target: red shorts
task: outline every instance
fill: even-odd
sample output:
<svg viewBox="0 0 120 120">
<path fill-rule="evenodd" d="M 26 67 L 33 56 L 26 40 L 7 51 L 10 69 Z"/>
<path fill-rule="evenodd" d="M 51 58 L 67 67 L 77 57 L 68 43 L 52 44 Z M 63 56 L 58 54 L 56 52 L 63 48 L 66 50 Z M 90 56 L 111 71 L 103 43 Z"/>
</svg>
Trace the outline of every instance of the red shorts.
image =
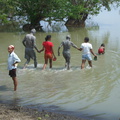
<svg viewBox="0 0 120 120">
<path fill-rule="evenodd" d="M 98 49 L 98 53 L 100 54 L 105 52 L 104 51 L 103 49 Z"/>
<path fill-rule="evenodd" d="M 46 59 L 52 59 L 53 57 L 53 55 L 49 53 L 50 54 L 45 54 L 44 57 Z"/>
</svg>

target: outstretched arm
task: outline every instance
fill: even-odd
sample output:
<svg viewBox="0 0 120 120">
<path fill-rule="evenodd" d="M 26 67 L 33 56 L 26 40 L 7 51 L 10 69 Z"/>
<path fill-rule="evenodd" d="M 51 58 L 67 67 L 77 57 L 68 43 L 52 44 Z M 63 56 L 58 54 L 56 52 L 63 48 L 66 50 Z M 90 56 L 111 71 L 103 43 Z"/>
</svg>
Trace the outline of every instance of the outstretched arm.
<svg viewBox="0 0 120 120">
<path fill-rule="evenodd" d="M 78 50 L 82 51 L 82 48 L 78 48 Z"/>
<path fill-rule="evenodd" d="M 43 48 L 40 50 L 37 51 L 40 53 L 43 51 L 44 51 L 44 45 Z"/>
<path fill-rule="evenodd" d="M 77 49 L 80 49 L 72 42 L 71 41 L 71 46 Z"/>
</svg>

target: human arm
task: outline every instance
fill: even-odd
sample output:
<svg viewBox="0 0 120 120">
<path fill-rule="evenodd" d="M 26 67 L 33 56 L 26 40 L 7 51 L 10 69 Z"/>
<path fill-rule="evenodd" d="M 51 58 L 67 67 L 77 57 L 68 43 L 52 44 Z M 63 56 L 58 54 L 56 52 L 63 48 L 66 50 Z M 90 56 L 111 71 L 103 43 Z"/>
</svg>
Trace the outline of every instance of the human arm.
<svg viewBox="0 0 120 120">
<path fill-rule="evenodd" d="M 44 45 L 43 48 L 40 50 L 37 51 L 40 53 L 43 51 L 44 51 Z"/>
<path fill-rule="evenodd" d="M 15 54 L 13 56 L 13 66 L 16 66 L 17 64 L 17 63 L 21 62 L 20 58 Z"/>
<path fill-rule="evenodd" d="M 56 57 L 54 53 L 53 46 L 52 49 L 53 56 L 56 60 Z"/>
<path fill-rule="evenodd" d="M 82 48 L 78 48 L 79 51 L 82 51 Z"/>
<path fill-rule="evenodd" d="M 33 36 L 33 45 L 36 51 L 39 52 L 39 51 L 36 45 L 36 38 L 37 37 Z"/>
<path fill-rule="evenodd" d="M 26 47 L 26 36 L 25 36 L 22 42 L 25 47 Z"/>
<path fill-rule="evenodd" d="M 72 42 L 71 41 L 71 46 L 77 49 L 80 49 Z"/>
<path fill-rule="evenodd" d="M 60 56 L 60 49 L 63 45 L 62 42 L 58 48 L 58 56 Z"/>
<path fill-rule="evenodd" d="M 104 52 L 105 54 L 105 47 L 103 47 Z"/>
<path fill-rule="evenodd" d="M 95 55 L 92 49 L 90 49 L 90 51 L 94 56 L 98 56 L 96 54 Z"/>
<path fill-rule="evenodd" d="M 81 44 L 80 48 L 77 49 L 80 51 L 84 50 L 83 49 L 83 45 Z"/>
</svg>

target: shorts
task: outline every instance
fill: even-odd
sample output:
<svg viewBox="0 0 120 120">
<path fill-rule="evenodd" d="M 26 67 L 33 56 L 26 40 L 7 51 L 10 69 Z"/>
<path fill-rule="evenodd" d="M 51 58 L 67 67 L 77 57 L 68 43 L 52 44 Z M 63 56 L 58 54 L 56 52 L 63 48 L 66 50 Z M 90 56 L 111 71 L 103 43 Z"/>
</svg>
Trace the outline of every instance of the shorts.
<svg viewBox="0 0 120 120">
<path fill-rule="evenodd" d="M 10 77 L 16 77 L 16 69 L 11 69 L 13 70 L 9 70 L 9 73 Z"/>
<path fill-rule="evenodd" d="M 25 51 L 25 59 L 30 60 L 30 58 L 34 60 L 36 59 L 36 55 L 35 51 L 31 48 L 26 48 Z"/>
<path fill-rule="evenodd" d="M 101 54 L 102 53 L 103 55 L 104 51 L 103 49 L 98 49 L 98 53 Z"/>
<path fill-rule="evenodd" d="M 65 58 L 66 62 L 70 62 L 70 53 L 66 52 L 63 52 L 63 57 Z"/>
<path fill-rule="evenodd" d="M 49 53 L 50 54 L 45 54 L 44 57 L 44 59 L 52 59 L 53 57 L 53 55 Z"/>
<path fill-rule="evenodd" d="M 84 54 L 86 55 L 82 55 L 82 60 L 85 60 L 92 61 L 92 58 L 90 54 Z"/>
</svg>

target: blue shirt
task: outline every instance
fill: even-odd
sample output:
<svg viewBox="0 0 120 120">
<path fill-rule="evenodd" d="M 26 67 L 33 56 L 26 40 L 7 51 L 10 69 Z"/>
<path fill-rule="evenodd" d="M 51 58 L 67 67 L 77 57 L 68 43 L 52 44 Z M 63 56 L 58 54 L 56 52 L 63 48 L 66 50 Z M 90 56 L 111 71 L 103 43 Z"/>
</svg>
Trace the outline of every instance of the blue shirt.
<svg viewBox="0 0 120 120">
<path fill-rule="evenodd" d="M 12 53 L 8 55 L 8 70 L 16 69 L 17 67 L 18 66 L 13 66 L 14 63 L 19 62 L 17 63 L 21 62 L 21 61 L 18 56 L 14 53 L 14 50 Z"/>
</svg>

